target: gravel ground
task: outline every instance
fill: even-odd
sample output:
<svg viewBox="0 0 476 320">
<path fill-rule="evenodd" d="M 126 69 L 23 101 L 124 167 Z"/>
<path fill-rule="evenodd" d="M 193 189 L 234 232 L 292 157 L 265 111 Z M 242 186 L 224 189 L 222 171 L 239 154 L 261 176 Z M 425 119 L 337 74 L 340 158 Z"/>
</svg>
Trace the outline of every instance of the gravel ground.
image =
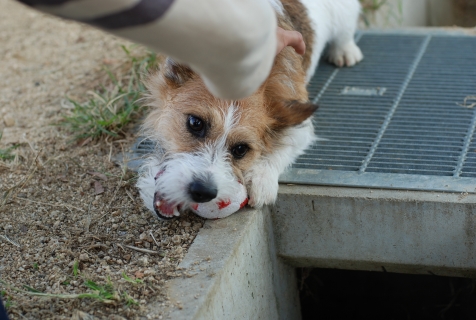
<svg viewBox="0 0 476 320">
<path fill-rule="evenodd" d="M 19 142 L 21 146 L 14 151 L 16 158 L 12 161 L 0 163 L 0 281 L 0 289 L 11 319 L 166 319 L 166 309 L 174 306 L 167 299 L 164 286 L 168 279 L 183 275 L 177 267 L 204 221 L 193 215 L 184 216 L 172 222 L 158 221 L 143 207 L 135 186 L 135 174 L 115 165 L 111 160 L 111 156 L 127 147 L 134 138 L 132 132 L 118 140 L 80 145 L 69 143 L 70 134 L 51 124 L 58 121 L 64 111 L 61 103 L 67 95 L 82 101 L 86 92 L 104 83 L 107 78 L 102 68 L 105 64 L 115 70 L 121 70 L 127 58 L 119 47 L 125 41 L 81 25 L 45 16 L 9 0 L 0 0 L 0 55 L 3 59 L 0 65 L 0 130 L 3 134 L 0 144 L 0 150 Z M 79 298 L 73 294 L 96 293 L 91 287 L 92 282 L 111 291 L 112 299 Z M 151 302 L 161 302 L 163 308 L 147 315 L 146 305 Z M 51 295 L 46 297 L 32 295 L 34 290 Z"/>
</svg>

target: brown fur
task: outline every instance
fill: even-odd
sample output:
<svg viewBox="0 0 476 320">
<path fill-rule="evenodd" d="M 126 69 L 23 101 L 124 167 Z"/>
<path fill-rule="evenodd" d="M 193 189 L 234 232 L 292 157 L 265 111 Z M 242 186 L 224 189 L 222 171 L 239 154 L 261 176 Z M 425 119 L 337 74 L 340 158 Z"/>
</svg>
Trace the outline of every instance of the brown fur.
<svg viewBox="0 0 476 320">
<path fill-rule="evenodd" d="M 312 48 L 314 44 L 314 38 L 313 36 L 314 32 L 311 27 L 311 23 L 309 18 L 307 14 L 307 9 L 299 1 L 291 0 L 281 0 L 282 3 L 290 23 L 291 30 L 295 30 L 300 32 L 303 36 L 304 41 L 306 45 L 307 49 L 303 57 L 302 63 L 304 71 L 308 69 L 310 65 L 312 53 Z"/>
</svg>

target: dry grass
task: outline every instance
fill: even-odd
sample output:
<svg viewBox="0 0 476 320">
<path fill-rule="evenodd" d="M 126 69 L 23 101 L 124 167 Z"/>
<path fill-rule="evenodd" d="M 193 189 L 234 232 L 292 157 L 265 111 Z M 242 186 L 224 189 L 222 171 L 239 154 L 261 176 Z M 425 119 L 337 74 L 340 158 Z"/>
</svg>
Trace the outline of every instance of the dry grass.
<svg viewBox="0 0 476 320">
<path fill-rule="evenodd" d="M 102 86 L 97 90 L 86 92 L 90 98 L 85 102 L 81 102 L 73 99 L 69 99 L 62 105 L 68 110 L 59 124 L 65 127 L 72 133 L 74 140 L 78 140 L 91 139 L 95 140 L 107 136 L 117 138 L 125 136 L 128 124 L 136 122 L 143 114 L 144 109 L 141 105 L 139 101 L 146 89 L 143 84 L 143 76 L 146 75 L 149 69 L 156 67 L 156 55 L 151 52 L 145 54 L 135 55 L 127 47 L 121 46 L 129 60 L 125 65 L 127 65 L 125 75 L 123 69 L 115 74 L 105 65 L 105 70 L 109 77 L 109 82 L 107 86 Z"/>
</svg>

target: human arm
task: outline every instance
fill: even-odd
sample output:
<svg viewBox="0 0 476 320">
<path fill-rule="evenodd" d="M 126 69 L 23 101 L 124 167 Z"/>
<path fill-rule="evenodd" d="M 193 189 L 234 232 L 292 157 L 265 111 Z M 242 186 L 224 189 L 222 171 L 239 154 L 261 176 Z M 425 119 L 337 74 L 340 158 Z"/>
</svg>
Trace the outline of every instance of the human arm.
<svg viewBox="0 0 476 320">
<path fill-rule="evenodd" d="M 286 39 L 277 37 L 276 24 L 276 15 L 267 0 L 100 0 L 19 0 L 24 3 L 46 12 L 66 18 L 73 19 L 102 28 L 112 33 L 143 44 L 155 51 L 164 53 L 189 66 L 202 76 L 207 86 L 214 95 L 227 99 L 239 99 L 252 94 L 268 76 L 276 53 L 279 49 L 278 39 Z"/>
</svg>

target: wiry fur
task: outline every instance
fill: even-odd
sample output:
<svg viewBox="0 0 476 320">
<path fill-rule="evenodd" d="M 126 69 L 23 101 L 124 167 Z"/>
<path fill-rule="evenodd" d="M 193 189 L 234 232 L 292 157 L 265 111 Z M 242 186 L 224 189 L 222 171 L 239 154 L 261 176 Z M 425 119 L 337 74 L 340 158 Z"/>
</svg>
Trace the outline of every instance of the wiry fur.
<svg viewBox="0 0 476 320">
<path fill-rule="evenodd" d="M 339 66 L 350 66 L 362 60 L 362 54 L 353 39 L 360 7 L 357 0 L 269 0 L 277 13 L 279 26 L 285 29 L 300 31 L 307 43 L 307 52 L 303 57 L 299 56 L 288 46 L 276 58 L 270 76 L 257 92 L 250 97 L 239 101 L 225 101 L 215 98 L 209 93 L 201 79 L 190 69 L 169 59 L 163 59 L 158 73 L 151 76 L 148 86 L 150 94 L 148 98 L 152 110 L 144 123 L 144 133 L 165 150 L 154 155 L 144 167 L 138 185 L 146 206 L 154 212 L 153 199 L 155 190 L 169 202 L 180 204 L 185 207 L 192 203 L 187 188 L 194 179 L 212 179 L 217 186 L 219 198 L 233 194 L 232 181 L 239 180 L 246 185 L 251 205 L 257 207 L 275 202 L 278 189 L 278 177 L 315 139 L 310 117 L 316 108 L 308 102 L 306 84 L 313 74 L 326 43 L 330 43 L 329 59 Z M 202 118 L 207 125 L 206 137 L 196 137 L 186 130 L 187 115 Z M 234 158 L 230 151 L 238 144 L 246 144 L 250 149 L 242 159 Z M 165 169 L 159 180 L 154 182 L 155 174 Z"/>
</svg>

